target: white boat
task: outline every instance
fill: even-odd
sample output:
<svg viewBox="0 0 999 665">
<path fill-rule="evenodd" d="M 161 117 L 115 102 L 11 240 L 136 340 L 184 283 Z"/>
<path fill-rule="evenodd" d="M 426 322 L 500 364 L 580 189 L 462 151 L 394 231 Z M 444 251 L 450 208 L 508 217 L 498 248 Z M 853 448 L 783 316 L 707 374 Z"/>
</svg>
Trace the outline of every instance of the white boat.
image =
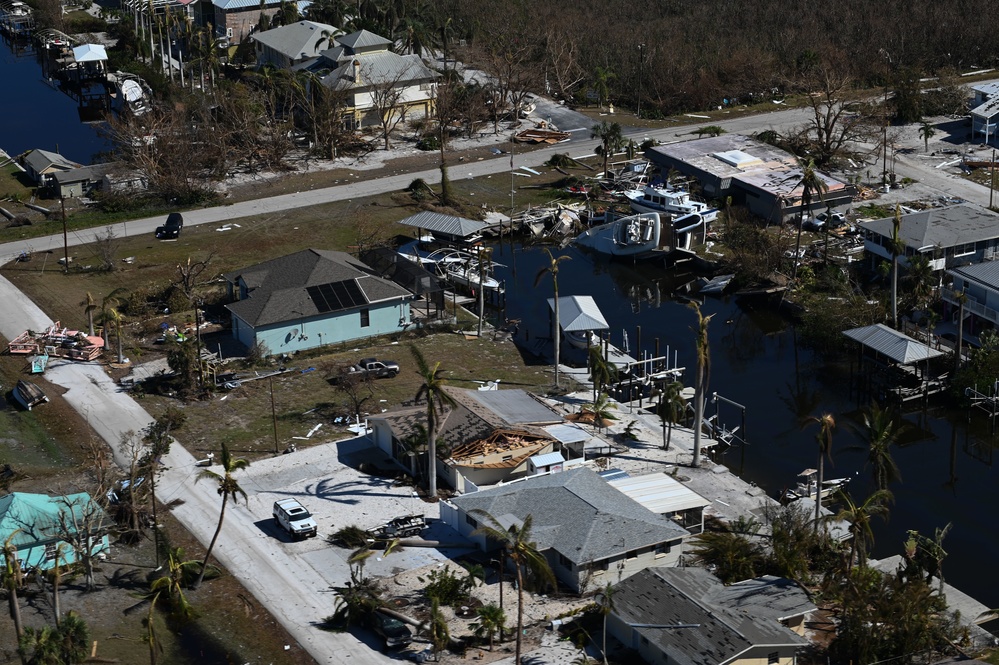
<svg viewBox="0 0 999 665">
<path fill-rule="evenodd" d="M 820 500 L 828 499 L 836 494 L 847 485 L 850 479 L 849 477 L 823 480 L 820 491 L 817 485 L 817 469 L 807 469 L 799 474 L 799 478 L 804 478 L 793 488 L 789 488 L 784 491 L 781 497 L 784 502 L 789 502 L 801 499 L 810 499 L 814 501 L 818 495 Z"/>
<path fill-rule="evenodd" d="M 727 288 L 731 281 L 736 276 L 733 274 L 717 276 L 709 280 L 705 278 L 701 278 L 699 292 L 700 294 L 715 295 L 719 295 Z"/>
<path fill-rule="evenodd" d="M 655 212 L 668 214 L 672 216 L 681 216 L 696 213 L 702 215 L 705 222 L 709 223 L 717 218 L 718 210 L 709 207 L 706 203 L 694 199 L 688 191 L 651 185 L 647 185 L 641 189 L 625 190 L 624 195 L 628 200 L 633 210 L 638 213 Z"/>
<path fill-rule="evenodd" d="M 501 289 L 501 283 L 492 276 L 492 265 L 481 267 L 478 254 L 455 249 L 439 249 L 423 256 L 403 255 L 430 269 L 434 270 L 439 275 L 453 284 L 460 285 L 470 289 L 482 288 L 492 290 Z"/>
<path fill-rule="evenodd" d="M 601 253 L 613 256 L 636 256 L 650 253 L 660 248 L 661 230 L 660 214 L 653 212 L 623 217 L 611 222 L 589 228 L 577 237 L 575 243 Z"/>
<path fill-rule="evenodd" d="M 12 392 L 15 398 L 25 409 L 29 411 L 35 406 L 49 401 L 49 399 L 38 385 L 29 381 L 23 380 L 19 380 Z"/>
<path fill-rule="evenodd" d="M 573 347 L 581 349 L 587 349 L 592 346 L 599 346 L 601 342 L 601 338 L 594 331 L 562 331 L 567 342 Z"/>
</svg>

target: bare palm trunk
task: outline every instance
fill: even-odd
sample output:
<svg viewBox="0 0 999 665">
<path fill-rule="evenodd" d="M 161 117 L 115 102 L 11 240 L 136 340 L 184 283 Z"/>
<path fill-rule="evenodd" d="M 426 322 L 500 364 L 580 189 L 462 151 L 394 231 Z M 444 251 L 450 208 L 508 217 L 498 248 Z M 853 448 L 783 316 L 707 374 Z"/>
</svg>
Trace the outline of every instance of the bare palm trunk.
<svg viewBox="0 0 999 665">
<path fill-rule="evenodd" d="M 428 491 L 431 502 L 435 500 L 437 496 L 436 454 L 436 436 L 437 436 L 435 419 L 431 417 L 430 427 L 428 429 Z M 433 408 L 432 398 L 428 394 L 429 408 Z"/>
<path fill-rule="evenodd" d="M 16 636 L 20 639 L 23 635 L 23 626 L 16 587 L 13 581 L 9 581 L 8 596 L 9 609 L 14 625 Z"/>
<path fill-rule="evenodd" d="M 198 577 L 192 586 L 192 589 L 197 590 L 202 584 L 212 552 L 221 531 L 223 524 L 226 507 L 227 503 L 228 495 L 223 495 L 223 500 L 218 523 L 212 539 L 207 549 L 203 563 Z"/>
<path fill-rule="evenodd" d="M 554 375 L 555 387 L 557 390 L 560 386 L 559 374 L 560 354 L 560 339 L 561 335 L 559 309 L 559 300 L 557 278 L 553 274 L 554 294 L 554 312 L 555 322 L 553 334 L 554 338 L 554 350 L 555 359 Z"/>
<path fill-rule="evenodd" d="M 892 303 L 892 317 L 893 327 L 896 331 L 898 328 L 897 297 L 898 273 L 898 255 L 893 252 L 892 267 L 891 299 Z"/>
<path fill-rule="evenodd" d="M 693 450 L 692 467 L 698 467 L 700 463 L 701 444 L 704 408 L 703 381 L 703 376 L 700 368 L 698 371 L 695 392 L 694 435 L 694 443 Z"/>
<path fill-rule="evenodd" d="M 816 492 L 815 503 L 815 531 L 817 534 L 821 516 L 821 491 L 824 478 L 824 456 L 822 451 L 820 450 L 818 462 L 818 468 Z"/>
<path fill-rule="evenodd" d="M 515 660 L 514 665 L 521 665 L 522 642 L 523 628 L 523 607 L 524 603 L 523 596 L 523 576 L 521 566 L 517 562 L 516 567 L 518 594 L 517 633 L 515 647 Z"/>
</svg>

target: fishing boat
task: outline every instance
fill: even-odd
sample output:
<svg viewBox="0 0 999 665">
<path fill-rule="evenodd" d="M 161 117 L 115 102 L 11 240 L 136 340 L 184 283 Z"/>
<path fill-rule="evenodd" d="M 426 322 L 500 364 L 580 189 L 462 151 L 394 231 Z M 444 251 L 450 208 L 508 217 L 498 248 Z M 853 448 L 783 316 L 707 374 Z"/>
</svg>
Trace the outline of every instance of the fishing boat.
<svg viewBox="0 0 999 665">
<path fill-rule="evenodd" d="M 562 331 L 567 342 L 573 347 L 585 350 L 593 346 L 599 346 L 601 342 L 599 335 L 593 331 Z"/>
<path fill-rule="evenodd" d="M 49 399 L 38 385 L 32 382 L 24 380 L 19 380 L 14 388 L 13 393 L 15 398 L 26 410 L 30 411 L 35 406 L 49 401 Z"/>
<path fill-rule="evenodd" d="M 798 475 L 804 480 L 799 480 L 795 487 L 785 489 L 781 496 L 782 501 L 786 503 L 802 499 L 809 499 L 814 501 L 818 495 L 820 500 L 825 500 L 835 495 L 848 484 L 850 477 L 823 480 L 821 484 L 821 490 L 819 490 L 817 480 L 818 470 L 808 468 Z"/>
<path fill-rule="evenodd" d="M 443 248 L 424 254 L 418 253 L 405 253 L 400 249 L 401 255 L 435 272 L 439 276 L 454 284 L 473 289 L 483 288 L 489 290 L 501 290 L 501 283 L 492 276 L 492 263 L 482 263 L 478 253 L 448 248 Z"/>
<path fill-rule="evenodd" d="M 47 366 L 50 356 L 46 353 L 34 355 L 32 359 L 31 374 L 43 374 Z"/>
<path fill-rule="evenodd" d="M 575 242 L 581 246 L 607 255 L 634 257 L 645 254 L 649 254 L 660 248 L 661 230 L 660 214 L 652 212 L 623 217 L 613 221 L 589 228 L 577 237 Z"/>
<path fill-rule="evenodd" d="M 705 222 L 709 223 L 717 218 L 718 210 L 709 207 L 705 202 L 694 199 L 689 191 L 659 186 L 647 185 L 642 188 L 625 191 L 624 195 L 628 200 L 632 210 L 638 213 L 647 213 L 652 212 L 668 214 L 672 216 L 680 216 L 696 213 L 702 215 Z"/>
</svg>

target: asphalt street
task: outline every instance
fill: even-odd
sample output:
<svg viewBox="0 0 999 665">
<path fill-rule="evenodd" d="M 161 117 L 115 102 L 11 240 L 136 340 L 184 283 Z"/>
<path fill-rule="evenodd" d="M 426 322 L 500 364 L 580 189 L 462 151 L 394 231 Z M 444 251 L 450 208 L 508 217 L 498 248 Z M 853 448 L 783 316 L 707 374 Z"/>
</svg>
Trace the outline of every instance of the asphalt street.
<svg viewBox="0 0 999 665">
<path fill-rule="evenodd" d="M 247 505 L 230 506 L 215 555 L 320 663 L 356 663 L 363 665 L 389 662 L 390 658 L 368 647 L 351 634 L 321 632 L 314 623 L 334 610 L 334 597 L 328 586 L 346 580 L 346 563 L 317 540 L 306 543 L 285 543 L 268 527 L 272 498 L 293 490 L 303 492 L 327 522 L 362 500 L 381 516 L 401 510 L 412 500 L 406 490 L 376 484 L 369 478 L 353 474 L 339 461 L 340 453 L 317 446 L 308 473 L 295 467 L 309 460 L 304 451 L 255 463 L 248 471 L 244 485 L 251 496 Z M 77 409 L 116 453 L 118 464 L 125 462 L 117 448 L 122 432 L 139 431 L 152 421 L 148 413 L 114 383 L 100 364 L 53 362 L 46 378 L 66 389 L 65 399 Z M 403 189 L 417 176 L 431 183 L 439 182 L 439 171 L 435 169 L 186 212 L 185 225 L 233 222 L 247 216 L 268 214 Z M 164 461 L 166 468 L 158 485 L 158 495 L 184 525 L 205 545 L 211 538 L 217 521 L 219 498 L 211 482 L 194 482 L 199 471 L 194 456 L 177 444 Z M 937 166 L 954 159 L 952 153 L 934 157 L 919 155 L 923 143 L 916 135 L 902 139 L 917 150 L 896 156 L 895 172 L 919 181 L 919 186 L 890 193 L 884 201 L 909 199 L 915 193 L 927 196 L 954 196 L 987 205 L 989 190 L 963 180 Z M 808 109 L 790 110 L 717 122 L 696 119 L 691 125 L 629 134 L 637 140 L 650 137 L 666 142 L 692 138 L 690 129 L 711 122 L 731 133 L 750 133 L 766 129 L 784 130 L 807 122 Z M 41 329 L 50 324 L 50 318 L 0 275 L 0 331 L 9 340 L 28 328 Z M 568 143 L 514 156 L 514 166 L 538 167 L 554 153 L 568 152 L 575 157 L 591 155 L 596 144 L 583 124 Z M 62 252 L 62 234 L 0 245 L 0 261 L 6 262 L 25 250 Z M 452 178 L 476 177 L 509 172 L 510 155 L 461 164 L 452 169 Z M 131 221 L 113 226 L 117 236 L 151 234 L 163 217 Z M 76 233 L 68 239 L 71 246 L 91 242 L 102 229 Z M 940 137 L 930 143 L 951 149 L 962 141 Z M 858 165 L 857 172 L 873 169 L 878 174 L 876 155 L 865 165 Z M 627 117 L 620 115 L 607 117 L 627 125 Z M 558 116 L 563 126 L 573 118 Z"/>
</svg>

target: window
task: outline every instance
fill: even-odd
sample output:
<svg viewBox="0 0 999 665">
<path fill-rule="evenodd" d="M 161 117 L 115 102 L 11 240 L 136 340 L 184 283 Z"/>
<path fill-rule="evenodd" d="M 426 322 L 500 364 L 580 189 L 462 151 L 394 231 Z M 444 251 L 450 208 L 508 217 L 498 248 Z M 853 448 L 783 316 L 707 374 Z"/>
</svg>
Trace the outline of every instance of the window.
<svg viewBox="0 0 999 665">
<path fill-rule="evenodd" d="M 559 553 L 559 561 L 560 565 L 561 565 L 567 569 L 572 570 L 573 568 L 573 563 L 567 558 L 563 555 Z"/>
<path fill-rule="evenodd" d="M 772 652 L 768 654 L 768 665 L 775 665 L 779 663 L 779 652 Z"/>
<path fill-rule="evenodd" d="M 633 551 L 629 551 L 626 555 L 627 560 L 637 559 L 640 554 L 640 550 L 631 550 Z"/>
<path fill-rule="evenodd" d="M 654 550 L 655 555 L 656 559 L 662 557 L 670 553 L 672 548 L 672 544 L 667 542 L 668 543 L 662 543 L 656 546 Z"/>
<path fill-rule="evenodd" d="M 478 524 L 476 520 L 469 515 L 465 515 L 465 519 L 466 523 L 474 528 L 478 528 Z"/>
<path fill-rule="evenodd" d="M 365 328 L 370 326 L 370 311 L 368 308 L 360 309 L 360 327 Z"/>
<path fill-rule="evenodd" d="M 56 559 L 57 553 L 57 545 L 54 543 L 50 543 L 45 545 L 45 551 L 44 553 L 45 561 L 52 561 Z"/>
</svg>

